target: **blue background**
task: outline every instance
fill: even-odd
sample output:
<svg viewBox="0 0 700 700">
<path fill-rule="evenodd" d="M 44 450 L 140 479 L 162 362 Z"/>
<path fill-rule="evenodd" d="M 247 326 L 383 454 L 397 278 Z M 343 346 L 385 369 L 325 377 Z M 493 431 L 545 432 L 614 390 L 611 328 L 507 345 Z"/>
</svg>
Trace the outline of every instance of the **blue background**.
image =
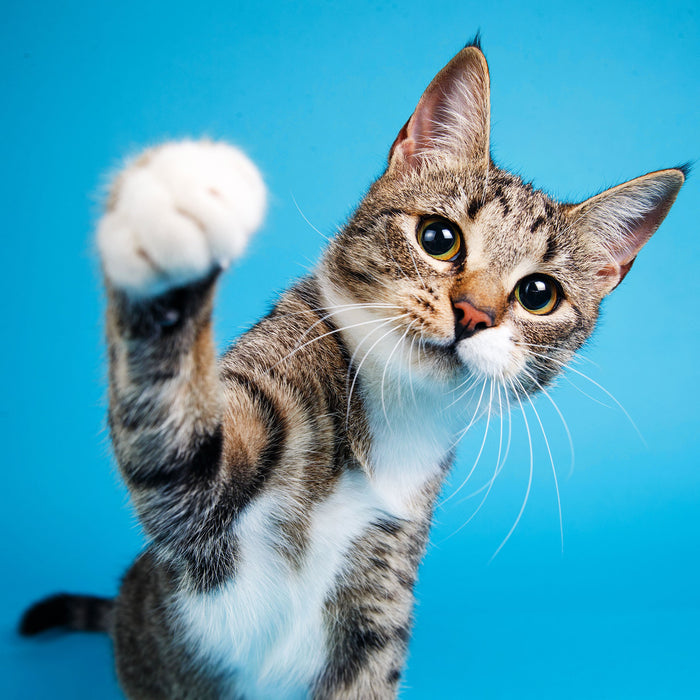
<svg viewBox="0 0 700 700">
<path fill-rule="evenodd" d="M 272 194 L 266 226 L 219 292 L 216 325 L 221 348 L 263 313 L 274 296 L 315 261 L 324 242 L 296 209 L 325 234 L 334 231 L 384 164 L 389 146 L 433 75 L 481 27 L 491 73 L 494 158 L 560 198 L 581 199 L 608 185 L 699 157 L 700 39 L 697 2 L 489 3 L 464 1 L 325 4 L 224 2 L 5 2 L 0 29 L 3 261 L 0 284 L 3 312 L 1 432 L 3 572 L 0 576 L 0 696 L 7 698 L 118 698 L 108 641 L 100 636 L 78 635 L 22 641 L 13 632 L 20 610 L 36 598 L 58 590 L 110 594 L 143 541 L 109 455 L 105 421 L 105 370 L 99 274 L 91 236 L 107 174 L 126 155 L 164 139 L 205 135 L 237 142 L 259 164 Z M 402 698 L 700 698 L 700 474 L 698 454 L 698 213 L 700 177 L 689 180 L 664 225 L 640 256 L 630 276 L 606 303 L 601 326 L 577 368 L 605 387 L 625 406 L 645 440 L 603 391 L 573 372 L 552 392 L 568 422 L 575 448 L 574 472 L 564 427 L 546 398 L 537 400 L 560 479 L 564 540 L 561 552 L 556 496 L 546 447 L 531 411 L 536 466 L 531 496 L 519 526 L 495 559 L 489 563 L 518 514 L 526 488 L 529 456 L 521 415 L 513 414 L 513 445 L 506 465 L 481 512 L 462 529 L 480 498 L 462 499 L 487 479 L 496 461 L 498 425 L 492 425 L 474 481 L 438 509 L 432 542 L 420 576 L 415 630 Z M 459 486 L 476 456 L 485 427 L 481 423 L 464 441 L 446 496 Z"/>
</svg>

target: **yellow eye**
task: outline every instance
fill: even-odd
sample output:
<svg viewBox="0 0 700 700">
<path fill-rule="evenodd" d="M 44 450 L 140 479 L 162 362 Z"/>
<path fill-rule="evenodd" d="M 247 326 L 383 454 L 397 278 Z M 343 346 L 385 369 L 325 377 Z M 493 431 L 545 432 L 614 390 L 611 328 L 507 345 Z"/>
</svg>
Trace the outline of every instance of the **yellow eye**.
<svg viewBox="0 0 700 700">
<path fill-rule="evenodd" d="M 532 274 L 519 281 L 514 290 L 515 296 L 521 306 L 529 312 L 538 315 L 546 315 L 555 310 L 561 298 L 559 287 L 555 280 L 545 275 L 539 274 Z"/>
<path fill-rule="evenodd" d="M 462 247 L 460 231 L 456 225 L 442 218 L 431 218 L 424 221 L 419 225 L 417 238 L 421 246 L 430 256 L 443 261 L 454 261 L 460 253 Z"/>
</svg>

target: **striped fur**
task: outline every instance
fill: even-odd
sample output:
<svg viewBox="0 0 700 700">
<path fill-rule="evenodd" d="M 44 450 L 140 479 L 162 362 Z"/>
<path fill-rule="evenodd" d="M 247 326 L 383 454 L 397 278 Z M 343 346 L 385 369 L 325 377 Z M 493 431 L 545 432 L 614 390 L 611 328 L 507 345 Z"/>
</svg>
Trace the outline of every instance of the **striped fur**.
<svg viewBox="0 0 700 700">
<path fill-rule="evenodd" d="M 20 633 L 25 636 L 32 636 L 53 628 L 57 627 L 72 631 L 105 632 L 110 629 L 113 609 L 113 602 L 109 599 L 86 595 L 56 594 L 38 602 L 25 612 L 20 622 L 19 629 Z"/>
<path fill-rule="evenodd" d="M 265 317 L 217 360 L 210 325 L 217 279 L 263 218 L 264 188 L 255 168 L 240 152 L 222 144 L 184 142 L 149 151 L 119 175 L 98 233 L 108 292 L 109 422 L 117 461 L 151 545 L 127 573 L 108 619 L 120 682 L 129 698 L 386 698 L 397 694 L 411 628 L 414 583 L 428 537 L 434 502 L 453 457 L 454 442 L 478 412 L 484 391 L 520 400 L 549 383 L 593 331 L 601 299 L 618 283 L 672 204 L 685 175 L 677 169 L 647 175 L 579 205 L 560 204 L 496 166 L 489 159 L 489 75 L 480 48 L 469 45 L 438 74 L 392 148 L 386 173 L 375 182 L 343 231 L 331 242 L 315 272 L 297 282 Z M 418 241 L 421 223 L 436 215 L 453 223 L 463 239 L 460 253 L 448 262 L 431 257 Z M 520 280 L 536 272 L 555 279 L 562 299 L 550 314 L 534 315 L 517 302 L 514 291 Z M 461 333 L 457 302 L 493 321 L 467 336 Z M 35 632 L 53 623 L 33 620 Z"/>
</svg>

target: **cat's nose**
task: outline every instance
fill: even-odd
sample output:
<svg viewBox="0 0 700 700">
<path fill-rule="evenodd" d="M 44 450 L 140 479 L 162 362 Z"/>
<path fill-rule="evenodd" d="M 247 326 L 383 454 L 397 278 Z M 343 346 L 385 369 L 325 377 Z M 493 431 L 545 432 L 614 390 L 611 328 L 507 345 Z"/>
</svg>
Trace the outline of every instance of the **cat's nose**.
<svg viewBox="0 0 700 700">
<path fill-rule="evenodd" d="M 458 341 L 464 338 L 470 337 L 479 331 L 494 326 L 494 315 L 488 311 L 475 308 L 472 304 L 465 300 L 452 302 L 455 315 L 455 340 Z"/>
</svg>

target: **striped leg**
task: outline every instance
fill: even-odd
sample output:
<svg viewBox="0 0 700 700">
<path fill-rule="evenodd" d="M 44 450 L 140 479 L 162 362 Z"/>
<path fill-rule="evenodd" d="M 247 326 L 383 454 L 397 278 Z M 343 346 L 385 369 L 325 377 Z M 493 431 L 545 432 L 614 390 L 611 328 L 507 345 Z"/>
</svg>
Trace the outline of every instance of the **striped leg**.
<svg viewBox="0 0 700 700">
<path fill-rule="evenodd" d="M 211 325 L 212 302 L 216 277 L 242 250 L 250 234 L 261 221 L 264 204 L 264 187 L 254 166 L 238 151 L 222 144 L 185 142 L 170 144 L 146 153 L 119 176 L 97 234 L 108 292 L 107 329 L 109 352 L 110 427 L 117 460 L 145 528 L 162 554 L 191 576 L 193 586 L 207 588 L 230 574 L 233 563 L 232 543 L 221 537 L 244 502 L 260 466 L 259 459 L 275 432 L 264 409 L 248 396 L 241 396 L 238 402 L 243 418 L 237 424 L 238 440 L 224 440 L 223 390 L 218 374 Z M 236 447 L 248 444 L 258 445 L 258 451 Z"/>
</svg>

